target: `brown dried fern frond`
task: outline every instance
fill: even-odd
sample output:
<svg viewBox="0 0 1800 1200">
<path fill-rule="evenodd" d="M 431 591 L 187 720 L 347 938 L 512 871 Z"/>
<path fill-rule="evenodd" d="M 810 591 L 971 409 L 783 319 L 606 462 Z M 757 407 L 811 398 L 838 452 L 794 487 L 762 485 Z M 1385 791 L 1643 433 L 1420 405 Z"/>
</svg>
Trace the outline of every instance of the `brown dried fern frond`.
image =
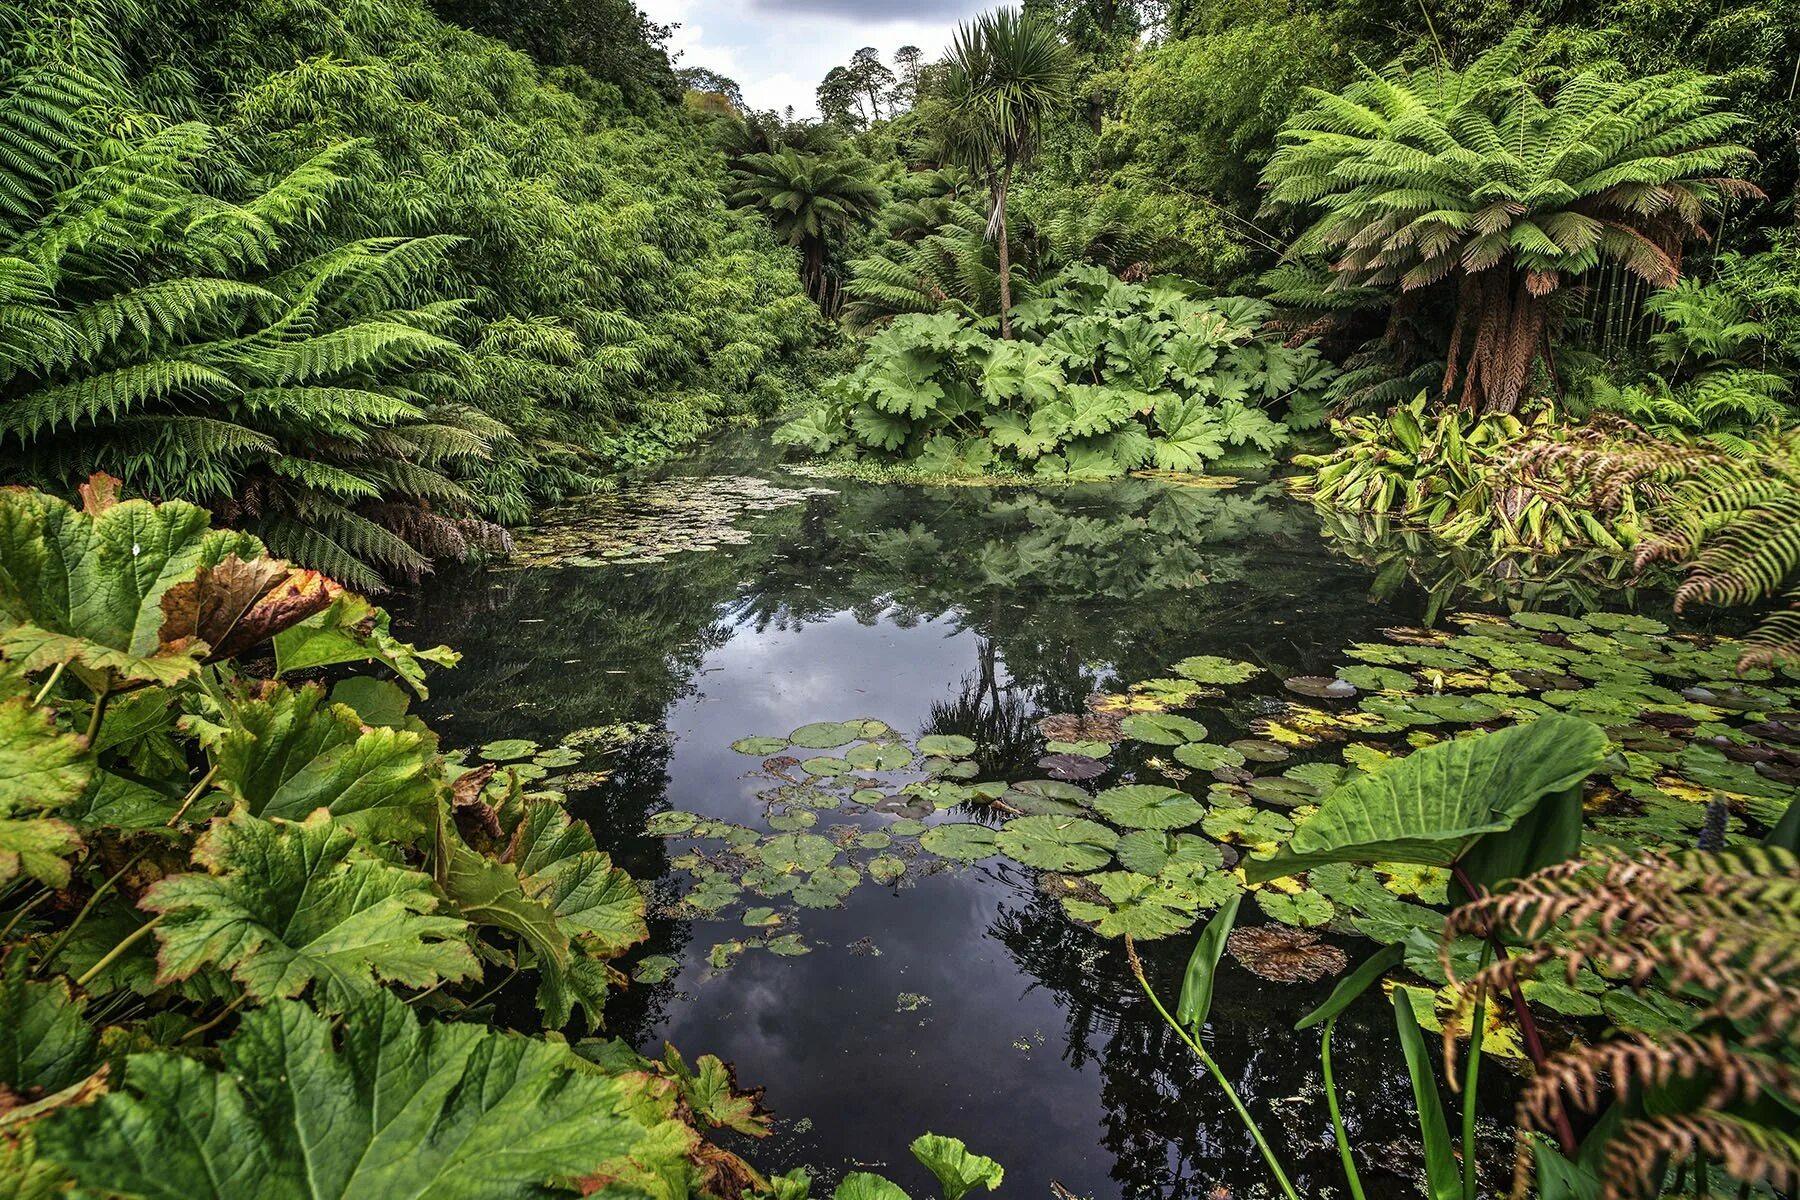
<svg viewBox="0 0 1800 1200">
<path fill-rule="evenodd" d="M 1615 513 L 1626 507 L 1627 497 L 1635 494 L 1646 506 L 1666 501 L 1676 486 L 1691 475 L 1699 462 L 1717 459 L 1722 466 L 1726 457 L 1684 441 L 1669 441 L 1653 437 L 1634 423 L 1612 414 L 1599 414 L 1559 439 L 1535 441 L 1523 448 L 1505 467 L 1525 477 L 1546 476 L 1574 490 L 1584 491 L 1600 513 Z"/>
<path fill-rule="evenodd" d="M 1622 1099 L 1676 1082 L 1701 1082 L 1708 1088 L 1699 1107 L 1719 1110 L 1739 1102 L 1750 1103 L 1766 1095 L 1800 1104 L 1800 1074 L 1793 1066 L 1769 1056 L 1744 1052 L 1719 1035 L 1672 1034 L 1655 1037 L 1639 1033 L 1570 1049 L 1553 1057 L 1525 1088 L 1518 1103 L 1518 1120 L 1525 1128 L 1552 1129 L 1557 1110 L 1570 1105 L 1582 1113 L 1597 1114 L 1610 1099 Z"/>
<path fill-rule="evenodd" d="M 1602 1200 L 1638 1200 L 1659 1195 L 1662 1165 L 1702 1154 L 1729 1177 L 1748 1184 L 1766 1183 L 1779 1194 L 1792 1194 L 1800 1181 L 1800 1138 L 1723 1112 L 1700 1111 L 1646 1118 L 1625 1123 L 1608 1146 L 1603 1168 Z"/>
</svg>

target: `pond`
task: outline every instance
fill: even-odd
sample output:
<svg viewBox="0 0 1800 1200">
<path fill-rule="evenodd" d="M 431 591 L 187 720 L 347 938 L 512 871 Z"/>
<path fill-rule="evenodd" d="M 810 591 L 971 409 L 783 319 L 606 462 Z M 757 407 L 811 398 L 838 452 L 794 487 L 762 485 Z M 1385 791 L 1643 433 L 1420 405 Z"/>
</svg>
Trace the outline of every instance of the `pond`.
<svg viewBox="0 0 1800 1200">
<path fill-rule="evenodd" d="M 1041 777 L 1038 717 L 1081 710 L 1089 694 L 1159 675 L 1190 654 L 1248 660 L 1269 670 L 1224 706 L 1202 703 L 1190 713 L 1234 738 L 1292 675 L 1331 674 L 1345 645 L 1421 619 L 1432 600 L 1405 585 L 1370 600 L 1374 570 L 1329 548 L 1312 512 L 1266 481 L 1215 489 L 1144 479 L 1046 489 L 929 488 L 794 477 L 771 464 L 747 435 L 677 468 L 684 479 L 754 476 L 788 488 L 824 488 L 736 522 L 753 535 L 642 561 L 449 572 L 394 608 L 409 636 L 451 642 L 467 657 L 436 680 L 428 717 L 453 746 L 517 737 L 553 746 L 573 730 L 630 722 L 649 727 L 572 806 L 625 868 L 656 884 L 646 956 L 662 966 L 609 1002 L 609 1032 L 656 1054 L 664 1043 L 724 1057 L 778 1117 L 775 1136 L 747 1151 L 762 1166 L 810 1165 L 829 1179 L 861 1167 L 886 1172 L 917 1196 L 934 1189 L 905 1146 L 926 1130 L 960 1137 L 1007 1168 L 1006 1194 L 1176 1198 L 1267 1194 L 1267 1174 L 1230 1108 L 1135 988 L 1120 945 L 1071 922 L 1037 873 L 1001 857 L 962 867 L 921 855 L 892 883 L 865 879 L 836 907 L 797 907 L 775 898 L 748 919 L 777 920 L 809 953 L 770 952 L 737 904 L 709 916 L 676 903 L 694 882 L 674 864 L 684 846 L 643 833 L 651 815 L 673 807 L 766 832 L 771 776 L 731 742 L 815 723 L 875 717 L 908 735 L 965 735 L 975 741 L 981 779 Z M 1341 1179 L 1317 1073 L 1317 1036 L 1291 1027 L 1332 985 L 1268 983 L 1228 960 L 1210 1031 L 1217 1054 L 1296 1170 L 1302 1194 L 1327 1195 Z M 1415 1196 L 1410 1094 L 1387 1006 L 1377 992 L 1339 1022 L 1334 1059 L 1371 1195 Z M 1145 944 L 1150 976 L 1173 998 L 1193 936 Z M 894 813 L 820 814 L 847 839 L 893 824 Z M 1094 786 L 1147 774 L 1143 761 L 1122 756 Z M 1507 1073 L 1491 1071 L 1487 1110 L 1506 1110 Z M 1371 944 L 1334 938 L 1355 961 Z M 929 823 L 997 818 L 937 813 Z"/>
</svg>

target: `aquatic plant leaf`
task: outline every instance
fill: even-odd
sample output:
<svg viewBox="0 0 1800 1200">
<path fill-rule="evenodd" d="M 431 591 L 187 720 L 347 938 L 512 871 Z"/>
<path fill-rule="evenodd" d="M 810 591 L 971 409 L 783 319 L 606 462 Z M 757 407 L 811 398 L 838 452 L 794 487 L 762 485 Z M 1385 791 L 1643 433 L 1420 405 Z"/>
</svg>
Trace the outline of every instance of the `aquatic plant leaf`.
<svg viewBox="0 0 1800 1200">
<path fill-rule="evenodd" d="M 1272 926 L 1259 926 L 1234 930 L 1227 941 L 1228 949 L 1234 958 L 1255 974 L 1279 982 L 1313 982 L 1341 972 L 1347 965 L 1347 957 L 1341 949 L 1322 941 L 1316 933 L 1306 930 Z"/>
<path fill-rule="evenodd" d="M 779 957 L 795 957 L 811 953 L 811 947 L 805 945 L 799 934 L 789 933 L 766 939 L 763 949 Z"/>
<path fill-rule="evenodd" d="M 1078 781 L 1092 779 L 1104 774 L 1109 766 L 1102 760 L 1074 754 L 1049 754 L 1037 760 L 1037 766 L 1057 780 Z"/>
<path fill-rule="evenodd" d="M 832 1200 L 910 1200 L 908 1194 L 898 1186 L 883 1177 L 869 1173 L 853 1172 L 845 1176 L 832 1193 Z"/>
<path fill-rule="evenodd" d="M 1416 679 L 1408 673 L 1387 667 L 1367 665 L 1339 667 L 1336 673 L 1337 678 L 1362 691 L 1409 692 L 1415 691 L 1419 685 Z"/>
<path fill-rule="evenodd" d="M 89 1106 L 63 1110 L 33 1127 L 40 1150 L 99 1193 L 229 1200 L 247 1196 L 363 1199 L 424 1194 L 449 1200 L 497 1200 L 531 1194 L 552 1181 L 588 1175 L 641 1150 L 656 1160 L 678 1160 L 654 1107 L 646 1105 L 638 1076 L 602 1074 L 578 1059 L 565 1044 L 494 1031 L 463 1023 L 421 1023 L 397 997 L 380 990 L 357 1006 L 341 1025 L 299 1003 L 282 1001 L 245 1015 L 237 1032 L 223 1044 L 221 1070 L 192 1057 L 161 1051 L 131 1056 L 121 1085 Z"/>
<path fill-rule="evenodd" d="M 992 1192 L 1000 1187 L 1004 1178 L 1003 1167 L 991 1158 L 971 1153 L 960 1139 L 927 1133 L 912 1141 L 911 1148 L 912 1154 L 937 1177 L 942 1188 L 943 1200 L 961 1200 L 971 1190 L 980 1185 Z"/>
<path fill-rule="evenodd" d="M 648 955 L 639 962 L 632 972 L 631 977 L 634 981 L 648 986 L 663 982 L 679 968 L 678 960 L 666 955 Z"/>
<path fill-rule="evenodd" d="M 539 743 L 530 740 L 513 738 L 493 741 L 482 746 L 477 753 L 482 759 L 502 763 L 529 758 L 540 751 Z"/>
<path fill-rule="evenodd" d="M 1123 834 L 1115 848 L 1115 853 L 1121 866 L 1129 871 L 1145 875 L 1192 875 L 1201 871 L 1221 869 L 1224 865 L 1223 854 L 1217 845 L 1192 834 L 1173 834 L 1151 829 L 1141 829 Z"/>
<path fill-rule="evenodd" d="M 1358 692 L 1355 685 L 1343 679 L 1318 676 L 1295 676 L 1285 680 L 1283 686 L 1288 690 L 1310 698 L 1339 699 L 1353 698 Z"/>
<path fill-rule="evenodd" d="M 1266 739 L 1246 738 L 1232 741 L 1228 746 L 1243 755 L 1246 760 L 1261 763 L 1271 763 L 1284 761 L 1292 757 L 1292 752 L 1285 746 Z"/>
<path fill-rule="evenodd" d="M 809 775 L 818 776 L 836 776 L 849 773 L 854 769 L 848 760 L 822 756 L 805 759 L 800 765 L 802 770 Z"/>
<path fill-rule="evenodd" d="M 1088 876 L 1085 882 L 1093 886 L 1108 902 L 1103 904 L 1076 897 L 1066 897 L 1061 901 L 1065 911 L 1074 919 L 1093 925 L 1103 937 L 1130 936 L 1137 940 L 1154 940 L 1183 931 L 1192 924 L 1198 904 L 1194 896 L 1170 881 L 1125 871 L 1114 871 Z"/>
<path fill-rule="evenodd" d="M 1398 944 L 1385 947 L 1368 958 L 1349 976 L 1339 982 L 1325 1002 L 1304 1016 L 1295 1026 L 1296 1031 L 1303 1030 L 1335 1017 L 1344 1011 L 1388 971 L 1400 964 L 1405 955 L 1405 946 Z"/>
<path fill-rule="evenodd" d="M 812 828 L 817 824 L 818 814 L 808 808 L 771 815 L 766 819 L 770 828 L 778 832 L 796 832 Z"/>
<path fill-rule="evenodd" d="M 1268 916 L 1284 925 L 1306 928 L 1328 924 L 1336 914 L 1335 905 L 1321 894 L 1308 890 L 1292 893 L 1263 890 L 1255 893 L 1255 899 L 1260 909 Z"/>
<path fill-rule="evenodd" d="M 1547 794 L 1569 789 L 1598 768 L 1606 752 L 1606 735 L 1590 723 L 1573 717 L 1547 717 L 1526 725 L 1441 743 L 1421 749 L 1376 774 L 1358 779 L 1326 797 L 1317 812 L 1273 859 L 1246 861 L 1246 877 L 1252 882 L 1282 877 L 1321 863 L 1392 861 L 1449 867 L 1485 835 L 1509 829 Z"/>
<path fill-rule="evenodd" d="M 933 826 L 920 835 L 920 846 L 928 852 L 950 859 L 973 862 L 1000 853 L 996 831 L 985 825 L 969 823 L 956 823 Z"/>
<path fill-rule="evenodd" d="M 880 883 L 887 884 L 896 881 L 905 874 L 907 867 L 905 860 L 890 854 L 881 854 L 870 860 L 867 867 L 870 877 Z"/>
<path fill-rule="evenodd" d="M 912 761 L 912 753 L 903 745 L 896 743 L 870 743 L 854 747 L 844 757 L 851 766 L 860 770 L 885 771 L 904 770 Z"/>
<path fill-rule="evenodd" d="M 730 748 L 736 752 L 757 757 L 768 757 L 788 748 L 789 742 L 785 738 L 763 735 L 741 738 L 730 744 Z"/>
<path fill-rule="evenodd" d="M 1112 744 L 1108 742 L 1088 740 L 1069 742 L 1051 740 L 1047 743 L 1045 748 L 1048 753 L 1054 755 L 1065 754 L 1094 759 L 1103 759 L 1111 754 Z"/>
<path fill-rule="evenodd" d="M 1210 837 L 1237 842 L 1254 847 L 1281 841 L 1294 831 L 1294 823 L 1283 815 L 1248 806 L 1217 806 L 1208 811 L 1202 821 L 1202 827 Z M 1257 860 L 1247 859 L 1243 865 L 1247 867 Z"/>
<path fill-rule="evenodd" d="M 1204 1037 L 1204 1027 L 1209 1015 L 1215 989 L 1217 966 L 1235 922 L 1241 903 L 1241 894 L 1225 902 L 1208 922 L 1197 940 L 1184 971 L 1183 984 L 1176 1010 L 1176 1020 L 1198 1041 Z"/>
<path fill-rule="evenodd" d="M 1244 754 L 1233 747 L 1201 742 L 1192 742 L 1175 747 L 1173 757 L 1184 765 L 1198 770 L 1213 771 L 1223 767 L 1240 767 L 1247 761 Z"/>
<path fill-rule="evenodd" d="M 1172 746 L 1203 741 L 1208 734 L 1205 726 L 1189 718 L 1174 714 L 1153 713 L 1128 715 L 1120 725 L 1125 736 L 1137 741 L 1163 746 Z"/>
<path fill-rule="evenodd" d="M 653 814 L 647 819 L 645 832 L 650 836 L 663 837 L 672 837 L 681 835 L 692 831 L 701 818 L 696 814 L 680 810 L 669 810 Z"/>
<path fill-rule="evenodd" d="M 979 772 L 978 765 L 973 761 L 940 757 L 929 757 L 924 761 L 923 768 L 927 774 L 934 777 L 952 779 L 974 779 Z"/>
<path fill-rule="evenodd" d="M 923 755 L 950 758 L 965 758 L 975 753 L 977 746 L 973 740 L 963 735 L 933 735 L 924 735 L 918 740 L 917 749 Z"/>
<path fill-rule="evenodd" d="M 339 1012 L 386 982 L 420 989 L 477 975 L 480 969 L 467 943 L 468 926 L 458 918 L 433 915 L 439 906 L 430 877 L 377 859 L 351 857 L 357 838 L 322 813 L 301 824 L 267 821 L 239 812 L 215 823 L 196 845 L 195 858 L 209 873 L 166 876 L 147 890 L 140 906 L 163 916 L 156 931 L 160 981 L 184 980 L 205 965 L 226 969 L 259 1001 L 294 998 L 314 984 L 315 1002 Z"/>
<path fill-rule="evenodd" d="M 815 870 L 789 893 L 796 904 L 810 908 L 836 908 L 862 880 L 861 872 L 846 866 L 828 867 Z"/>
<path fill-rule="evenodd" d="M 1185 827 L 1200 821 L 1206 812 L 1205 807 L 1192 797 L 1176 789 L 1157 785 L 1134 784 L 1111 788 L 1096 795 L 1093 800 L 1094 809 L 1113 823 L 1131 828 L 1165 830 Z"/>
<path fill-rule="evenodd" d="M 1213 685 L 1242 683 L 1261 673 L 1263 669 L 1253 664 L 1209 655 L 1200 655 L 1184 659 L 1173 666 L 1175 673 L 1203 684 Z"/>
<path fill-rule="evenodd" d="M 799 727 L 789 735 L 788 742 L 793 746 L 810 749 L 831 749 L 861 739 L 861 732 L 856 726 L 838 722 L 816 722 Z"/>
<path fill-rule="evenodd" d="M 1118 834 L 1108 827 L 1083 818 L 1034 815 L 1014 819 L 1005 824 L 996 839 L 1001 852 L 1026 865 L 1048 870 L 1071 872 L 1091 871 L 1111 860 L 1111 850 L 1118 842 Z"/>
<path fill-rule="evenodd" d="M 922 821 L 914 818 L 904 817 L 891 823 L 888 827 L 888 831 L 893 835 L 899 837 L 921 836 L 929 827 Z"/>
<path fill-rule="evenodd" d="M 774 870 L 811 873 L 826 868 L 836 860 L 840 849 L 828 839 L 818 835 L 805 833 L 790 833 L 774 837 L 756 847 L 755 853 L 764 864 Z"/>
</svg>

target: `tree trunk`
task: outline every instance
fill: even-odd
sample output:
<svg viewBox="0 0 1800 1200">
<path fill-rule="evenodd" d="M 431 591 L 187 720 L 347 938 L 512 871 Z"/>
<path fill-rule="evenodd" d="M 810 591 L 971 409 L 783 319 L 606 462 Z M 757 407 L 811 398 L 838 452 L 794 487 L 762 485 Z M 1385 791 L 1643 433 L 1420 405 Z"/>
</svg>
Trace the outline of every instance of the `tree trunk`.
<svg viewBox="0 0 1800 1200">
<path fill-rule="evenodd" d="M 1012 294 L 1010 271 L 1011 266 L 1007 214 L 1008 196 L 1013 167 L 1010 161 L 1005 167 L 1000 177 L 996 195 L 997 219 L 997 245 L 998 257 L 1001 335 L 1003 340 L 1013 340 L 1010 311 Z"/>
<path fill-rule="evenodd" d="M 809 295 L 814 299 L 815 303 L 823 304 L 824 288 L 825 249 L 822 239 L 809 238 L 805 241 L 803 251 L 804 255 L 805 285 Z"/>
<path fill-rule="evenodd" d="M 1535 365 L 1548 347 L 1548 299 L 1531 288 L 1527 273 L 1500 267 L 1463 275 L 1459 284 L 1454 322 L 1442 390 L 1446 400 L 1455 393 L 1460 375 L 1462 409 L 1484 415 L 1514 413 L 1528 397 Z"/>
</svg>

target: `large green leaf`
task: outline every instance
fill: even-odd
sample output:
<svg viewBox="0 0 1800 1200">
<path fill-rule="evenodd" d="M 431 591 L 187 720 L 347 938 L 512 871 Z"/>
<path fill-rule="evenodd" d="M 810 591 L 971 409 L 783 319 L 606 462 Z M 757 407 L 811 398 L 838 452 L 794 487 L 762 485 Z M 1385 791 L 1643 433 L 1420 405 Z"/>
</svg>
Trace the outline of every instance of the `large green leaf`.
<svg viewBox="0 0 1800 1200">
<path fill-rule="evenodd" d="M 381 727 L 365 728 L 353 709 L 330 703 L 322 686 L 311 684 L 298 689 L 278 688 L 262 699 L 239 699 L 228 703 L 228 727 L 211 749 L 216 785 L 256 816 L 302 820 L 321 807 L 355 830 L 390 840 L 409 841 L 430 827 L 440 787 L 431 739 L 417 732 Z"/>
<path fill-rule="evenodd" d="M 207 511 L 179 501 L 156 506 L 144 500 L 94 504 L 94 511 L 79 510 L 58 499 L 35 492 L 10 489 L 0 494 L 0 649 L 35 670 L 61 662 L 96 690 L 110 689 L 122 681 L 173 682 L 197 670 L 200 644 L 184 641 L 164 644 L 161 600 L 168 589 L 232 555 L 247 559 L 264 555 L 262 544 L 248 534 L 211 530 Z"/>
<path fill-rule="evenodd" d="M 1449 867 L 1482 837 L 1510 829 L 1547 794 L 1574 787 L 1599 766 L 1606 752 L 1606 736 L 1597 726 L 1578 718 L 1556 715 L 1494 733 L 1478 734 L 1429 746 L 1331 793 L 1273 859 L 1245 861 L 1246 879 L 1256 883 L 1332 862 L 1404 862 Z"/>
<path fill-rule="evenodd" d="M 1230 898 L 1209 921 L 1197 940 L 1184 972 L 1183 986 L 1178 1000 L 1176 1019 L 1198 1042 L 1203 1036 L 1205 1023 L 1209 1015 L 1215 987 L 1217 967 L 1236 919 L 1242 900 L 1241 894 Z"/>
<path fill-rule="evenodd" d="M 326 610 L 276 635 L 273 640 L 278 675 L 352 662 L 384 664 L 424 698 L 428 693 L 424 680 L 426 666 L 454 667 L 461 655 L 443 645 L 425 649 L 398 640 L 390 632 L 390 615 L 360 596 L 346 593 L 338 595 Z"/>
<path fill-rule="evenodd" d="M 83 738 L 56 730 L 50 712 L 35 708 L 23 696 L 0 701 L 0 884 L 5 884 L 22 873 L 53 887 L 66 885 L 71 871 L 67 857 L 83 844 L 73 824 L 40 814 L 72 803 L 81 796 L 92 774 L 92 761 Z"/>
<path fill-rule="evenodd" d="M 998 1190 L 1004 1179 L 1003 1166 L 991 1158 L 971 1153 L 963 1142 L 956 1138 L 927 1133 L 914 1140 L 911 1146 L 912 1154 L 939 1179 L 944 1200 L 961 1200 L 973 1188 L 984 1185 L 988 1191 Z"/>
<path fill-rule="evenodd" d="M 89 1076 L 99 1064 L 98 1040 L 65 978 L 33 983 L 28 977 L 27 954 L 14 950 L 0 966 L 0 1085 L 23 1097 L 59 1092 Z"/>
<path fill-rule="evenodd" d="M 194 857 L 211 872 L 173 875 L 148 889 L 141 906 L 163 915 L 155 934 L 160 941 L 159 963 L 162 979 L 185 979 L 206 964 L 228 969 L 257 1001 L 296 997 L 313 984 L 319 1001 L 337 1011 L 387 982 L 419 989 L 476 975 L 480 969 L 465 939 L 467 927 L 459 918 L 433 915 L 439 903 L 429 877 L 373 857 L 354 857 L 356 838 L 323 813 L 302 824 L 264 820 L 239 812 L 220 821 L 199 842 Z"/>
<path fill-rule="evenodd" d="M 680 1143 L 661 1135 L 668 1124 L 645 1114 L 640 1078 L 604 1074 L 578 1060 L 565 1044 L 500 1033 L 465 1024 L 421 1024 L 399 999 L 381 991 L 358 1005 L 334 1034 L 334 1022 L 293 1001 L 250 1013 L 223 1049 L 223 1071 L 167 1051 L 130 1057 L 122 1086 L 88 1107 L 61 1111 L 37 1127 L 39 1150 L 99 1193 L 174 1200 L 244 1200 L 504 1200 L 551 1195 L 553 1183 L 598 1172 L 624 1156 Z"/>
<path fill-rule="evenodd" d="M 610 856 L 597 850 L 590 827 L 571 819 L 559 804 L 547 802 L 530 805 L 516 836 L 515 857 L 526 893 L 548 905 L 565 929 L 608 957 L 616 955 L 648 938 L 645 897 L 629 874 L 613 865 Z"/>
</svg>

